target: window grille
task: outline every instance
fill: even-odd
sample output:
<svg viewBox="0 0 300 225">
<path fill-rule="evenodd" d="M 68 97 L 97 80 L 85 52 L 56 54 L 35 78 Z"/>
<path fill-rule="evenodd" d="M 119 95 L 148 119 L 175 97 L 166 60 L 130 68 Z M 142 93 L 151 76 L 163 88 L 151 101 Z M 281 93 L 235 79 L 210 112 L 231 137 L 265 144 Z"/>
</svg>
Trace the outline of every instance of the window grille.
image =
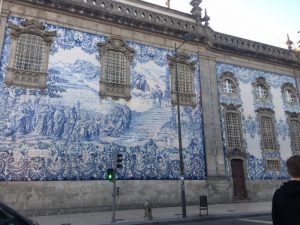
<svg viewBox="0 0 300 225">
<path fill-rule="evenodd" d="M 291 143 L 293 151 L 298 152 L 300 151 L 300 121 L 298 120 L 293 119 L 291 120 L 290 121 L 290 127 Z"/>
<path fill-rule="evenodd" d="M 223 86 L 223 92 L 226 93 L 234 93 L 235 88 L 233 82 L 231 80 L 227 79 L 225 81 L 224 79 Z"/>
<path fill-rule="evenodd" d="M 256 93 L 257 97 L 264 99 L 268 98 L 267 97 L 267 89 L 262 85 L 257 85 L 256 89 Z"/>
<path fill-rule="evenodd" d="M 118 84 L 126 84 L 126 76 L 127 62 L 126 58 L 122 52 L 111 51 L 107 51 L 106 60 L 105 66 L 106 65 L 105 71 L 106 77 L 106 81 L 107 83 Z"/>
<path fill-rule="evenodd" d="M 263 148 L 269 150 L 276 150 L 276 146 L 275 137 L 274 131 L 272 118 L 267 116 L 262 116 L 261 119 L 261 126 L 262 140 Z"/>
<path fill-rule="evenodd" d="M 226 126 L 227 144 L 230 149 L 238 148 L 239 150 L 241 147 L 241 143 L 240 126 L 239 115 L 235 113 L 229 113 L 231 112 L 227 113 L 226 114 L 225 120 Z"/>
<path fill-rule="evenodd" d="M 269 171 L 278 171 L 280 169 L 280 165 L 279 160 L 267 160 L 266 163 L 266 169 Z"/>
<path fill-rule="evenodd" d="M 285 93 L 285 97 L 286 101 L 290 103 L 294 103 L 295 101 L 295 97 L 292 91 L 290 90 L 286 90 Z"/>
<path fill-rule="evenodd" d="M 15 67 L 18 69 L 30 71 L 38 72 L 42 71 L 43 56 L 44 46 L 44 40 L 40 36 L 28 34 L 23 34 L 18 38 L 16 54 Z"/>
<path fill-rule="evenodd" d="M 192 90 L 192 86 L 191 73 L 189 68 L 186 64 L 180 63 L 178 63 L 177 66 L 178 77 L 179 87 L 179 92 L 182 93 L 190 94 L 194 92 Z"/>
</svg>

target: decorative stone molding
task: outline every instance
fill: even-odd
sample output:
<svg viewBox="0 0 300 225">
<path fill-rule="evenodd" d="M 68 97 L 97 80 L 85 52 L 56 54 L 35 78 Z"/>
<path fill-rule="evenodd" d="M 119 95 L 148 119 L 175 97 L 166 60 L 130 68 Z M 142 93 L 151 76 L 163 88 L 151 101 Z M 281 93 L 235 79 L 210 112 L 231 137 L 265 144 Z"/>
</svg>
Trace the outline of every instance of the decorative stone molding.
<svg viewBox="0 0 300 225">
<path fill-rule="evenodd" d="M 7 69 L 7 74 L 5 78 L 5 84 L 9 86 L 14 85 L 23 87 L 28 88 L 36 88 L 45 89 L 47 86 L 48 66 L 48 62 L 50 51 L 51 45 L 56 35 L 56 31 L 45 31 L 43 25 L 39 22 L 35 20 L 25 20 L 21 26 L 17 26 L 11 23 L 9 23 L 11 41 L 10 52 L 11 57 Z M 39 70 L 25 69 L 18 69 L 16 65 L 16 55 L 18 46 L 18 42 L 21 36 L 27 34 L 41 37 L 43 41 L 43 48 L 41 65 L 39 65 L 40 69 Z"/>
<path fill-rule="evenodd" d="M 76 15 L 91 17 L 99 20 L 118 24 L 124 26 L 162 34 L 182 39 L 186 33 L 191 33 L 197 35 L 193 42 L 199 42 L 207 45 L 214 50 L 252 58 L 284 65 L 300 68 L 300 55 L 293 51 L 237 37 L 213 31 L 208 25 L 208 16 L 205 16 L 201 19 L 202 14 L 199 6 L 201 2 L 200 0 L 191 0 L 194 10 L 191 15 L 178 12 L 178 14 L 186 16 L 187 20 L 179 19 L 175 17 L 168 16 L 163 13 L 155 12 L 149 10 L 115 1 L 107 0 L 59 0 L 15 0 L 24 3 L 34 4 L 38 6 L 43 6 L 47 9 L 54 9 Z M 168 9 L 163 10 L 174 13 L 174 10 Z M 196 22 L 189 22 L 192 18 Z M 203 20 L 207 25 L 202 25 Z"/>
<path fill-rule="evenodd" d="M 210 17 L 207 14 L 206 8 L 205 10 L 205 14 L 203 18 L 202 15 L 202 7 L 201 9 L 200 5 L 202 1 L 203 0 L 192 0 L 190 3 L 193 7 L 191 11 L 191 13 L 194 17 L 198 26 L 202 26 L 203 21 L 204 23 L 204 25 L 206 26 L 210 25 L 209 24 Z"/>
<path fill-rule="evenodd" d="M 246 152 L 243 151 L 237 148 L 235 148 L 227 152 L 227 157 L 229 160 L 236 159 L 246 160 L 247 159 L 247 155 Z"/>
<path fill-rule="evenodd" d="M 131 97 L 130 92 L 131 91 L 130 86 L 131 81 L 130 80 L 131 74 L 130 70 L 133 57 L 135 50 L 128 46 L 124 40 L 120 37 L 114 36 L 108 39 L 106 43 L 99 43 L 97 44 L 101 62 L 101 77 L 99 82 L 100 86 L 99 95 L 103 97 L 113 97 L 114 99 L 123 98 L 128 101 Z M 107 82 L 108 74 L 106 74 L 107 59 L 107 55 L 109 51 L 119 52 L 124 54 L 127 62 L 126 64 L 126 68 L 124 80 L 124 84 L 118 83 L 113 83 Z"/>
<path fill-rule="evenodd" d="M 191 81 L 191 93 L 183 93 L 179 91 L 179 99 L 180 105 L 190 106 L 195 107 L 196 105 L 195 85 L 194 82 L 195 67 L 196 63 L 195 61 L 190 62 L 190 58 L 187 54 L 181 53 L 177 53 L 177 57 L 171 56 L 172 55 L 167 55 L 168 63 L 169 61 L 169 66 L 171 77 L 171 102 L 174 106 L 177 102 L 176 88 L 176 82 L 175 65 L 177 61 L 177 67 L 179 64 L 183 64 L 189 67 L 189 74 L 186 74 L 186 76 L 190 76 L 189 78 Z"/>
<path fill-rule="evenodd" d="M 294 84 L 288 83 L 286 83 L 282 85 L 281 90 L 284 101 L 287 104 L 293 105 L 297 105 L 299 104 L 299 100 L 296 88 L 292 85 Z M 292 102 L 287 100 L 289 99 L 286 99 L 286 91 L 290 91 L 293 96 L 294 96 L 294 101 Z"/>
</svg>

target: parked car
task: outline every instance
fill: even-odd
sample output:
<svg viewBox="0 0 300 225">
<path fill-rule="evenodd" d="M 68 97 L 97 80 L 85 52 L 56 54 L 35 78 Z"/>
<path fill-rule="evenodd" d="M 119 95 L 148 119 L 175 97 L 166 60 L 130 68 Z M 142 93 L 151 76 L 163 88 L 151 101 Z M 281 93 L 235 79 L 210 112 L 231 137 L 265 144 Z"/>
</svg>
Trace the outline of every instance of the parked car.
<svg viewBox="0 0 300 225">
<path fill-rule="evenodd" d="M 27 218 L 23 216 L 19 213 L 5 204 L 1 202 L 0 203 L 0 225 L 39 225 L 36 221 L 32 221 L 32 220 Z"/>
</svg>

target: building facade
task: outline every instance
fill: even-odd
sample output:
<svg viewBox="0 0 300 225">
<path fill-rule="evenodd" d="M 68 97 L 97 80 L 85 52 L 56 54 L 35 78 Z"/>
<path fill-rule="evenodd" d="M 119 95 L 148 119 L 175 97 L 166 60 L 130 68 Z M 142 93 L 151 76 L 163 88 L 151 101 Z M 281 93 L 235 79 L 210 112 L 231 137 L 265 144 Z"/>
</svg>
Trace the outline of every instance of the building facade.
<svg viewBox="0 0 300 225">
<path fill-rule="evenodd" d="M 0 71 L 0 181 L 0 196 L 4 201 L 29 214 L 59 213 L 110 209 L 112 183 L 106 181 L 106 170 L 112 167 L 114 155 L 120 152 L 123 156 L 123 167 L 117 174 L 120 193 L 117 200 L 119 208 L 142 206 L 149 199 L 155 206 L 180 205 L 180 178 L 177 124 L 176 73 L 179 81 L 178 85 L 185 175 L 186 197 L 188 204 L 197 204 L 200 195 L 207 195 L 210 203 L 218 203 L 245 199 L 258 200 L 268 200 L 279 185 L 288 178 L 285 162 L 288 157 L 300 153 L 300 111 L 298 85 L 300 81 L 300 55 L 296 52 L 216 32 L 209 27 L 209 16 L 201 13 L 200 0 L 190 1 L 193 8 L 190 15 L 137 0 L 64 0 L 58 1 L 22 0 L 4 0 L 1 6 L 0 46 L 1 50 Z M 175 48 L 183 43 L 186 34 L 193 34 L 193 39 L 184 43 L 175 56 Z"/>
</svg>

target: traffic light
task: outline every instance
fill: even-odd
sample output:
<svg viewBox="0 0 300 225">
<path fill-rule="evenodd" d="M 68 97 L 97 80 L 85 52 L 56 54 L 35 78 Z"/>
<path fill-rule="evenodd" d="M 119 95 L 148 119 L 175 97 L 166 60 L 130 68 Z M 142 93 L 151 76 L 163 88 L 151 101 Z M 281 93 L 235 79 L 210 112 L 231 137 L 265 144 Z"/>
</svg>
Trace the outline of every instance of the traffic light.
<svg viewBox="0 0 300 225">
<path fill-rule="evenodd" d="M 108 169 L 107 170 L 106 179 L 110 181 L 111 183 L 114 179 L 114 169 L 110 168 Z"/>
<path fill-rule="evenodd" d="M 123 159 L 123 155 L 120 153 L 117 154 L 117 160 L 116 158 L 117 162 L 117 168 L 121 169 L 123 167 L 122 163 Z"/>
</svg>

